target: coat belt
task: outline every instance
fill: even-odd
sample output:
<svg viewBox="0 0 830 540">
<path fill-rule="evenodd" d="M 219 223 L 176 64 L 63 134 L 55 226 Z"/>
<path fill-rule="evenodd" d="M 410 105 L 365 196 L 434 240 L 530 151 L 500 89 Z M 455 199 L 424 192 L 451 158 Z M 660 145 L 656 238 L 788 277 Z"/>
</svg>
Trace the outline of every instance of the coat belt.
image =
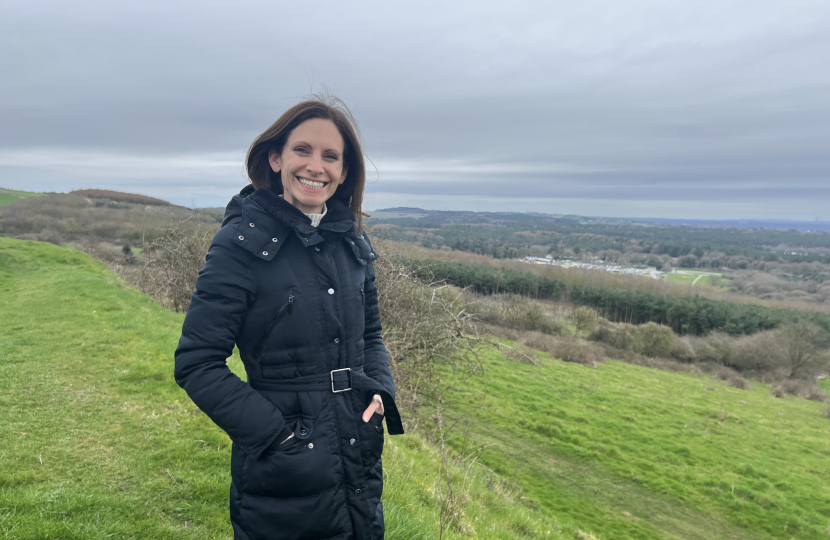
<svg viewBox="0 0 830 540">
<path fill-rule="evenodd" d="M 379 383 L 365 374 L 362 369 L 358 370 L 345 369 L 332 370 L 327 378 L 325 374 L 318 374 L 303 376 L 291 379 L 264 379 L 248 378 L 248 384 L 254 389 L 266 391 L 328 391 L 334 393 L 339 393 L 349 391 L 353 389 L 370 390 L 380 395 L 383 401 L 384 412 L 387 423 L 387 430 L 390 435 L 404 434 L 401 417 L 391 394 L 382 388 Z"/>
</svg>

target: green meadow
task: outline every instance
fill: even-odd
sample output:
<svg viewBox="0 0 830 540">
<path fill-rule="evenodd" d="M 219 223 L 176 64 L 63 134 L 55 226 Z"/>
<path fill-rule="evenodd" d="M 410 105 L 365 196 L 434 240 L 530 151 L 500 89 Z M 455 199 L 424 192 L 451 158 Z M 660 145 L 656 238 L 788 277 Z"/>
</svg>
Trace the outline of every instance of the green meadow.
<svg viewBox="0 0 830 540">
<path fill-rule="evenodd" d="M 539 358 L 539 365 L 512 362 L 492 351 L 483 355 L 483 375 L 464 381 L 443 405 L 446 425 L 464 415 L 449 434 L 455 455 L 477 452 L 478 462 L 470 469 L 463 513 L 442 538 L 663 539 L 827 539 L 830 520 L 830 420 L 824 415 L 828 405 L 793 397 L 774 399 L 765 385 L 753 383 L 752 391 L 737 390 L 705 376 L 669 373 L 613 361 L 594 368 Z M 19 539 L 226 539 L 232 537 L 227 514 L 230 442 L 189 400 L 172 379 L 173 355 L 183 319 L 123 283 L 104 265 L 79 252 L 49 244 L 0 238 L 0 479 L 0 538 Z M 439 451 L 420 436 L 388 437 L 385 452 L 387 539 L 439 539 Z M 452 465 L 454 487 L 458 491 L 466 469 L 462 464 Z M 228 362 L 243 377 L 238 357 Z"/>
<path fill-rule="evenodd" d="M 202 414 L 172 380 L 173 356 L 183 316 L 169 312 L 119 280 L 107 267 L 82 253 L 44 243 L 0 238 L 0 411 L 0 539 L 231 539 L 228 515 L 230 440 Z M 416 435 L 388 437 L 383 459 L 387 476 L 384 497 L 388 539 L 438 539 L 438 451 Z M 548 516 L 497 486 L 488 488 L 486 475 L 472 474 L 464 518 L 442 538 L 572 538 L 579 531 Z M 244 376 L 238 357 L 230 359 L 233 370 Z M 454 480 L 464 469 L 452 467 Z"/>
<path fill-rule="evenodd" d="M 551 516 L 568 519 L 606 539 L 825 538 L 830 534 L 830 419 L 825 415 L 827 404 L 789 396 L 781 400 L 770 396 L 770 386 L 754 382 L 752 391 L 735 389 L 712 377 L 675 373 L 610 361 L 595 368 L 544 359 L 537 365 L 511 362 L 494 353 L 484 359 L 485 376 L 467 381 L 463 390 L 456 393 L 445 414 L 462 419 L 452 444 L 467 451 L 482 447 L 481 460 L 504 478 L 512 478 L 525 489 L 524 495 Z"/>
<path fill-rule="evenodd" d="M 0 188 L 0 206 L 11 204 L 25 198 L 34 197 L 43 195 L 42 193 L 38 193 L 14 190 L 4 188 Z"/>
</svg>

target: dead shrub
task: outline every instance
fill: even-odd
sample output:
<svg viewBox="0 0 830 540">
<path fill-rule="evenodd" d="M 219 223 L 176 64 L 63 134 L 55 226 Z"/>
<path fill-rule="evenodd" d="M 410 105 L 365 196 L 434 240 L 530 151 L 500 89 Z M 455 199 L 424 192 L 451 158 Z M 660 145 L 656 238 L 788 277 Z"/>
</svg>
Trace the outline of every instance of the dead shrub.
<svg viewBox="0 0 830 540">
<path fill-rule="evenodd" d="M 603 348 L 593 343 L 568 336 L 563 337 L 548 337 L 544 344 L 546 346 L 544 350 L 549 353 L 551 357 L 562 361 L 574 363 L 595 367 L 606 360 Z M 526 341 L 525 344 L 534 348 L 537 348 Z M 534 344 L 542 344 L 537 341 L 533 341 Z"/>
<path fill-rule="evenodd" d="M 650 322 L 642 325 L 634 325 L 626 323 L 608 323 L 599 325 L 595 331 L 590 335 L 589 339 L 602 342 L 624 351 L 632 351 L 645 356 L 654 357 L 668 357 L 672 351 L 677 339 L 674 333 L 669 327 Z"/>
<path fill-rule="evenodd" d="M 747 380 L 740 376 L 737 375 L 730 377 L 726 380 L 726 384 L 731 387 L 737 388 L 743 390 L 752 390 L 751 384 Z"/>
<path fill-rule="evenodd" d="M 161 229 L 157 238 L 142 253 L 146 260 L 143 266 L 119 264 L 124 261 L 113 261 L 109 264 L 119 275 L 145 293 L 157 299 L 162 305 L 176 312 L 186 312 L 200 270 L 204 264 L 206 255 L 215 232 L 213 228 L 199 224 L 193 225 L 185 221 Z M 102 258 L 101 245 L 89 248 L 98 254 L 96 258 Z"/>
<path fill-rule="evenodd" d="M 468 302 L 468 309 L 480 320 L 495 326 L 528 331 L 538 331 L 546 334 L 559 335 L 566 333 L 566 325 L 560 320 L 547 315 L 543 306 L 538 302 L 522 296 L 513 294 L 504 294 L 476 298 Z"/>
<path fill-rule="evenodd" d="M 689 337 L 688 340 L 694 350 L 698 362 L 729 365 L 731 359 L 733 338 L 727 334 L 717 332 L 713 332 L 705 337 Z"/>
<path fill-rule="evenodd" d="M 717 378 L 723 381 L 728 381 L 730 378 L 738 376 L 737 372 L 730 368 L 725 366 L 719 365 L 714 365 L 711 369 L 711 373 Z"/>
<path fill-rule="evenodd" d="M 397 387 L 396 403 L 413 423 L 418 416 L 413 413 L 425 399 L 439 399 L 448 388 L 457 381 L 480 371 L 477 355 L 479 349 L 489 343 L 479 337 L 471 314 L 467 309 L 461 290 L 441 283 L 424 283 L 417 279 L 406 262 L 384 242 L 376 241 L 377 250 L 384 255 L 373 263 L 377 274 L 376 282 L 383 328 L 383 339 L 389 352 L 390 364 Z"/>
<path fill-rule="evenodd" d="M 822 364 L 826 365 L 828 361 L 826 348 L 830 339 L 825 331 L 811 323 L 803 321 L 782 326 L 775 330 L 776 338 L 780 343 L 788 364 L 790 377 L 820 369 Z"/>
<path fill-rule="evenodd" d="M 771 394 L 775 397 L 781 398 L 788 394 L 811 400 L 823 402 L 828 402 L 828 395 L 820 389 L 813 381 L 794 379 L 790 379 L 779 382 L 771 388 Z"/>
<path fill-rule="evenodd" d="M 690 363 L 696 361 L 696 356 L 694 350 L 689 342 L 687 338 L 683 338 L 675 336 L 669 356 L 674 359 L 681 362 Z"/>
<path fill-rule="evenodd" d="M 785 353 L 775 333 L 770 331 L 766 331 L 741 337 L 734 341 L 732 347 L 732 352 L 729 356 L 729 364 L 736 369 L 743 372 L 750 371 L 763 371 L 772 372 L 777 371 L 781 372 L 781 376 L 785 376 L 790 373 L 785 373 L 787 360 Z"/>
</svg>

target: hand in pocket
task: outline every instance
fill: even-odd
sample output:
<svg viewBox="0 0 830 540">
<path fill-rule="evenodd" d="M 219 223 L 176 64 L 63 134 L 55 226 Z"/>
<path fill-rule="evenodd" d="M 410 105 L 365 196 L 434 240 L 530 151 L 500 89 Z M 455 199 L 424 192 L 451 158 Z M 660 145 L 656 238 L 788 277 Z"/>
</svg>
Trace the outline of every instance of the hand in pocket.
<svg viewBox="0 0 830 540">
<path fill-rule="evenodd" d="M 384 412 L 383 403 L 380 395 L 376 393 L 373 397 L 372 401 L 363 414 L 362 417 L 363 422 L 368 422 L 371 418 L 374 413 L 377 413 L 383 416 Z"/>
</svg>

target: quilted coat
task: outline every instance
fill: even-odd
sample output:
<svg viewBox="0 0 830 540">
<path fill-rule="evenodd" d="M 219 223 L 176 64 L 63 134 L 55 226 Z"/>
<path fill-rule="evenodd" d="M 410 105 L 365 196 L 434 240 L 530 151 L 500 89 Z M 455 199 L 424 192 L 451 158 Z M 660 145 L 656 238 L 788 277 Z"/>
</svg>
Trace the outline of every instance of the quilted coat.
<svg viewBox="0 0 830 540">
<path fill-rule="evenodd" d="M 383 343 L 372 261 L 378 257 L 364 232 L 359 232 L 349 207 L 332 197 L 327 203 L 327 213 L 316 229 L 307 216 L 272 192 L 248 187 L 232 199 L 200 272 L 175 355 L 175 378 L 194 403 L 232 438 L 230 516 L 236 540 L 376 540 L 384 537 L 381 454 L 384 440 L 383 416 L 375 414 L 367 424 L 361 418 L 375 393 L 382 396 L 389 434 L 404 433 L 394 401 L 395 390 L 386 349 Z M 225 362 L 237 345 L 247 373 L 246 383 L 232 373 Z"/>
</svg>

